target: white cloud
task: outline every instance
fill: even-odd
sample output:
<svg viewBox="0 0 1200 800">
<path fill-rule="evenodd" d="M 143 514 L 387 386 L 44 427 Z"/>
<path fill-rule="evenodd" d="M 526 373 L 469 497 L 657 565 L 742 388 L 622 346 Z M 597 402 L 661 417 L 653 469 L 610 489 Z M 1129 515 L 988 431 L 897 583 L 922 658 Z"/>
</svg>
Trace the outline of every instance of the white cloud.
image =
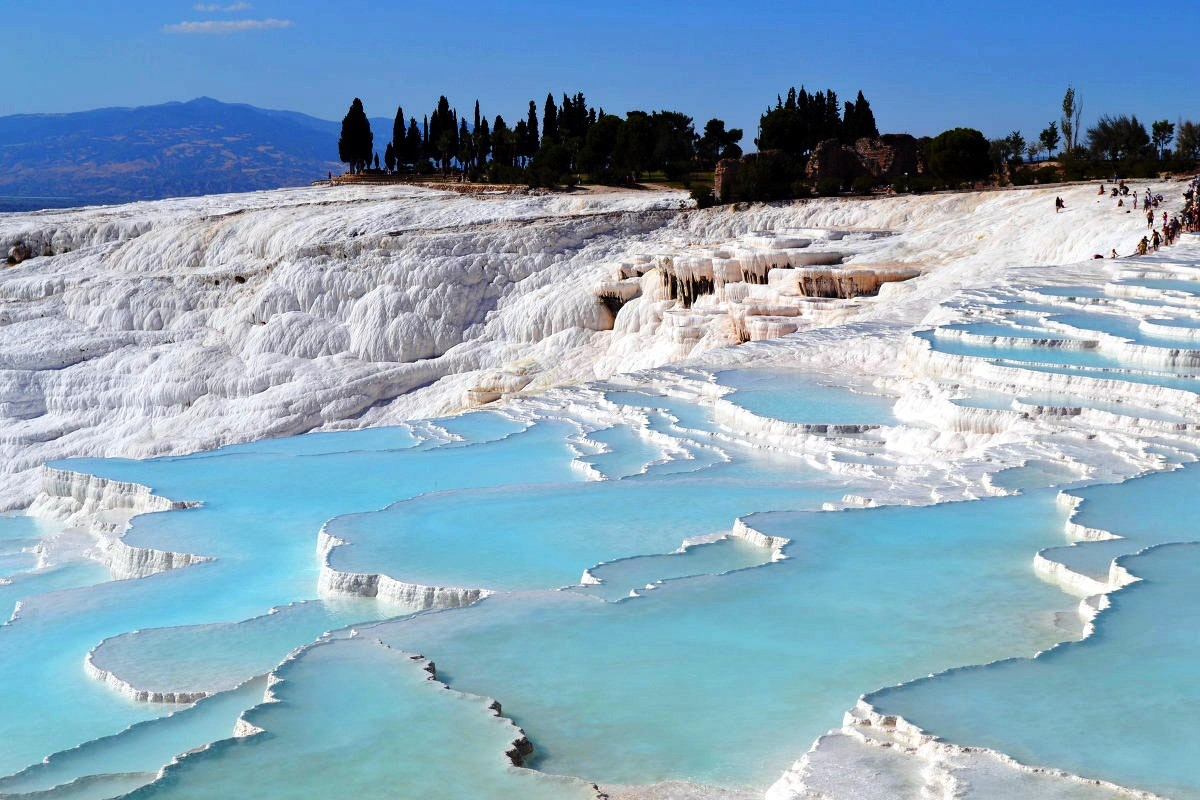
<svg viewBox="0 0 1200 800">
<path fill-rule="evenodd" d="M 216 3 L 197 3 L 193 8 L 198 11 L 211 13 L 216 12 L 230 12 L 243 11 L 251 9 L 252 5 L 246 2 L 236 2 L 228 5 L 223 5 Z"/>
<path fill-rule="evenodd" d="M 167 33 L 190 34 L 223 34 L 255 30 L 291 27 L 292 20 L 268 18 L 264 19 L 189 21 L 165 25 L 162 30 Z"/>
</svg>

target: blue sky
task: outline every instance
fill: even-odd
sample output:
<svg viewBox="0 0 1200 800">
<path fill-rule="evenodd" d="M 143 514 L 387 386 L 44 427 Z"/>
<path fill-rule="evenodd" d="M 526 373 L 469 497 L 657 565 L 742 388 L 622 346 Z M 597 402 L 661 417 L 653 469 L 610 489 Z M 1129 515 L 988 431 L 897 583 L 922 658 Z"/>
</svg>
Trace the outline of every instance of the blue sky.
<svg viewBox="0 0 1200 800">
<path fill-rule="evenodd" d="M 81 110 L 110 105 L 143 105 L 202 96 L 340 119 L 354 95 L 362 98 L 370 117 L 391 117 L 399 103 L 419 119 L 444 92 L 459 110 L 469 112 L 478 97 L 487 116 L 522 117 L 529 100 L 583 90 L 591 104 L 621 113 L 632 108 L 680 110 L 694 117 L 698 128 L 713 115 L 746 130 L 745 147 L 751 150 L 759 113 L 791 85 L 834 89 L 844 101 L 863 89 L 883 131 L 931 135 L 958 125 L 977 127 L 991 138 L 1019 128 L 1030 139 L 1059 114 L 1063 91 L 1073 83 L 1084 103 L 1084 128 L 1100 114 L 1135 113 L 1141 120 L 1200 118 L 1200 97 L 1194 90 L 1200 11 L 1192 4 L 1096 1 L 1029 4 L 928 2 L 666 2 L 622 0 L 600 3 L 540 0 L 381 3 L 356 0 L 321 2 L 305 0 L 0 0 L 5 46 L 0 114 Z"/>
</svg>

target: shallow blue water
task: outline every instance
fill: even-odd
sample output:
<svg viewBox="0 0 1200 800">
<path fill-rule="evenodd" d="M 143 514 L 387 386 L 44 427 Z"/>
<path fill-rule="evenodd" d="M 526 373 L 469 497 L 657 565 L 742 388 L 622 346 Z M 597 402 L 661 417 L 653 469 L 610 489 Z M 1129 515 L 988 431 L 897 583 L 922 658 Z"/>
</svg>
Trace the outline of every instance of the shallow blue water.
<svg viewBox="0 0 1200 800">
<path fill-rule="evenodd" d="M 181 798 L 258 797 L 284 798 L 353 797 L 453 798 L 559 800 L 589 797 L 582 782 L 551 778 L 505 765 L 503 755 L 513 738 L 512 730 L 490 712 L 483 700 L 450 692 L 433 682 L 405 654 L 388 649 L 366 638 L 342 639 L 314 647 L 279 672 L 284 681 L 272 689 L 280 702 L 261 705 L 246 714 L 248 721 L 270 733 L 245 739 L 220 741 L 208 751 L 185 759 L 162 779 L 131 796 L 139 798 L 160 797 Z"/>
<path fill-rule="evenodd" d="M 1200 281 L 1196 281 L 1180 279 L 1165 279 L 1144 278 L 1140 279 L 1127 279 L 1120 281 L 1121 284 L 1171 291 L 1182 292 L 1195 295 L 1200 295 Z"/>
<path fill-rule="evenodd" d="M 738 465 L 722 463 L 694 476 L 689 474 L 562 486 L 531 487 L 509 486 L 493 490 L 429 495 L 396 505 L 384 512 L 344 517 L 329 525 L 329 533 L 352 544 L 335 550 L 329 560 L 336 569 L 352 572 L 380 572 L 409 583 L 508 590 L 551 588 L 577 583 L 583 569 L 599 562 L 638 555 L 672 552 L 686 539 L 729 530 L 737 516 L 761 510 L 815 507 L 838 494 L 826 486 L 808 487 L 802 481 L 807 471 L 799 471 L 795 481 L 766 475 L 746 476 Z"/>
<path fill-rule="evenodd" d="M 1119 484 L 1071 491 L 1084 499 L 1075 521 L 1118 534 L 1122 539 L 1083 543 L 1047 554 L 1083 572 L 1103 579 L 1114 557 L 1141 580 L 1111 596 L 1113 607 L 1097 620 L 1097 633 L 1083 642 L 1064 645 L 1033 660 L 1011 660 L 983 667 L 963 669 L 876 693 L 871 699 L 883 713 L 895 713 L 956 743 L 992 747 L 1031 765 L 1051 765 L 1083 775 L 1150 790 L 1175 798 L 1200 798 L 1195 758 L 1200 749 L 1200 734 L 1193 725 L 1175 723 L 1198 709 L 1194 666 L 1200 653 L 1200 527 L 1192 510 L 1200 483 L 1200 467 L 1188 466 L 1174 472 L 1156 474 Z M 1064 697 L 1077 698 L 1064 707 Z"/>
<path fill-rule="evenodd" d="M 0 738 L 12 744 L 0 750 L 0 772 L 12 772 L 53 752 L 164 713 L 169 709 L 121 701 L 80 670 L 85 654 L 106 637 L 139 629 L 236 621 L 257 617 L 277 606 L 314 598 L 318 563 L 314 553 L 316 534 L 323 522 L 340 512 L 371 509 L 425 491 L 504 483 L 518 464 L 527 480 L 571 481 L 579 477 L 567 439 L 574 429 L 551 423 L 476 448 L 394 449 L 413 442 L 411 436 L 384 429 L 378 433 L 379 450 L 371 450 L 369 431 L 350 435 L 356 451 L 329 451 L 327 438 L 300 437 L 303 442 L 266 442 L 261 453 L 246 445 L 220 453 L 149 461 L 79 460 L 60 465 L 119 479 L 145 482 L 173 499 L 204 499 L 203 508 L 137 518 L 127 542 L 208 555 L 217 561 L 132 582 L 110 583 L 28 599 L 19 622 L 0 630 L 0 671 L 10 679 L 0 683 Z M 307 622 L 281 638 L 293 648 L 310 640 L 315 632 Z M 354 618 L 374 618 L 391 611 L 373 608 Z M 45 723 L 31 730 L 26 720 L 34 713 Z"/>
<path fill-rule="evenodd" d="M 855 392 L 833 385 L 808 372 L 783 369 L 747 369 L 725 371 L 717 374 L 718 382 L 735 389 L 726 399 L 761 416 L 797 423 L 814 424 L 829 424 L 890 423 L 896 421 L 892 409 L 896 399 L 880 395 Z"/>
<path fill-rule="evenodd" d="M 1030 574 L 1030 552 L 1061 540 L 1062 519 L 1049 492 L 1034 495 L 924 508 L 899 508 L 837 513 L 784 513 L 752 516 L 751 523 L 765 532 L 792 538 L 789 560 L 723 576 L 680 580 L 616 605 L 554 593 L 490 599 L 472 609 L 435 614 L 365 629 L 394 645 L 430 656 L 453 687 L 497 696 L 539 746 L 538 768 L 612 782 L 684 778 L 763 790 L 817 735 L 837 725 L 864 685 L 902 675 L 920 675 L 970 654 L 973 660 L 1042 648 L 1064 635 L 1052 625 L 1053 611 L 1070 606 L 1070 600 Z"/>
<path fill-rule="evenodd" d="M 884 713 L 898 713 L 957 742 L 996 748 L 1030 765 L 1051 765 L 1083 775 L 1147 789 L 1178 800 L 1200 797 L 1196 779 L 1196 753 L 1200 751 L 1200 738 L 1194 725 L 1180 722 L 1196 708 L 1194 664 L 1200 656 L 1200 612 L 1200 545 L 1169 545 L 1125 561 L 1128 567 L 1146 579 L 1114 595 L 1112 609 L 1101 618 L 1096 634 L 1083 642 L 1059 648 L 1032 661 L 1008 661 L 983 668 L 964 670 L 879 694 L 873 699 Z M 1083 686 L 1092 702 L 1071 703 L 1070 714 L 1063 714 L 1061 698 L 1078 693 Z M 1163 615 L 1169 615 L 1172 624 L 1162 625 Z"/>
</svg>

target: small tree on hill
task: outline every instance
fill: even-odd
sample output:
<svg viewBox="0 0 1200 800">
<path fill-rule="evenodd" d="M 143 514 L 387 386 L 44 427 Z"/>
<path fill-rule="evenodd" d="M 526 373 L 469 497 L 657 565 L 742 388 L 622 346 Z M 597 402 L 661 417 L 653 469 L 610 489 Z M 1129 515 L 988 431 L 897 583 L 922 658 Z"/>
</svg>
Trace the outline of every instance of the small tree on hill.
<svg viewBox="0 0 1200 800">
<path fill-rule="evenodd" d="M 1026 145 L 1026 141 L 1020 131 L 1013 131 L 1005 138 L 1012 153 L 1011 159 L 1015 161 L 1019 162 L 1025 151 Z"/>
<path fill-rule="evenodd" d="M 1094 126 L 1087 131 L 1089 146 L 1096 157 L 1114 161 L 1131 158 L 1135 159 L 1146 156 L 1151 147 L 1151 139 L 1144 126 L 1135 115 L 1131 116 L 1122 115 L 1115 117 L 1103 114 Z"/>
<path fill-rule="evenodd" d="M 741 148 L 737 145 L 743 136 L 743 131 L 739 129 L 726 130 L 725 121 L 715 118 L 709 120 L 705 125 L 703 134 L 696 144 L 696 152 L 697 158 L 701 165 L 709 169 L 713 168 L 718 161 L 724 158 L 736 158 L 741 156 Z"/>
<path fill-rule="evenodd" d="M 1152 122 L 1151 131 L 1151 135 L 1152 141 L 1160 159 L 1162 159 L 1165 148 L 1173 140 L 1175 133 L 1175 125 L 1166 120 L 1160 120 Z"/>
<path fill-rule="evenodd" d="M 1062 102 L 1062 112 L 1061 129 L 1064 140 L 1064 147 L 1068 155 L 1072 155 L 1078 146 L 1078 139 L 1080 131 L 1080 120 L 1082 112 L 1082 99 L 1077 100 L 1074 86 L 1068 86 Z"/>
<path fill-rule="evenodd" d="M 1200 125 L 1192 121 L 1180 120 L 1177 126 L 1176 147 L 1176 154 L 1188 159 L 1194 159 L 1200 156 Z"/>
<path fill-rule="evenodd" d="M 373 153 L 373 135 L 360 98 L 354 98 L 346 116 L 343 118 L 341 132 L 338 143 L 339 160 L 349 165 L 351 171 L 358 172 L 370 165 Z"/>
<path fill-rule="evenodd" d="M 1060 141 L 1060 136 L 1057 121 L 1052 121 L 1041 133 L 1039 137 L 1039 143 L 1042 149 L 1046 151 L 1048 156 L 1052 157 L 1054 152 L 1058 148 Z"/>
</svg>

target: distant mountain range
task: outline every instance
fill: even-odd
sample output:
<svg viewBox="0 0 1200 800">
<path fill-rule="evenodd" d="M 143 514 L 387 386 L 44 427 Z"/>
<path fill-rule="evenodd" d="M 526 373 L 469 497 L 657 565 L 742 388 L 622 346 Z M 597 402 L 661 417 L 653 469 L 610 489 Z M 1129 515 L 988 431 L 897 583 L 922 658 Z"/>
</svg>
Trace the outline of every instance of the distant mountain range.
<svg viewBox="0 0 1200 800">
<path fill-rule="evenodd" d="M 135 108 L 107 108 L 67 114 L 37 114 L 0 117 L 0 211 L 108 203 L 305 185 L 343 167 L 336 159 L 340 123 L 289 111 L 267 110 L 244 104 L 231 104 L 204 98 Z M 391 133 L 391 120 L 370 120 L 380 153 Z"/>
</svg>

